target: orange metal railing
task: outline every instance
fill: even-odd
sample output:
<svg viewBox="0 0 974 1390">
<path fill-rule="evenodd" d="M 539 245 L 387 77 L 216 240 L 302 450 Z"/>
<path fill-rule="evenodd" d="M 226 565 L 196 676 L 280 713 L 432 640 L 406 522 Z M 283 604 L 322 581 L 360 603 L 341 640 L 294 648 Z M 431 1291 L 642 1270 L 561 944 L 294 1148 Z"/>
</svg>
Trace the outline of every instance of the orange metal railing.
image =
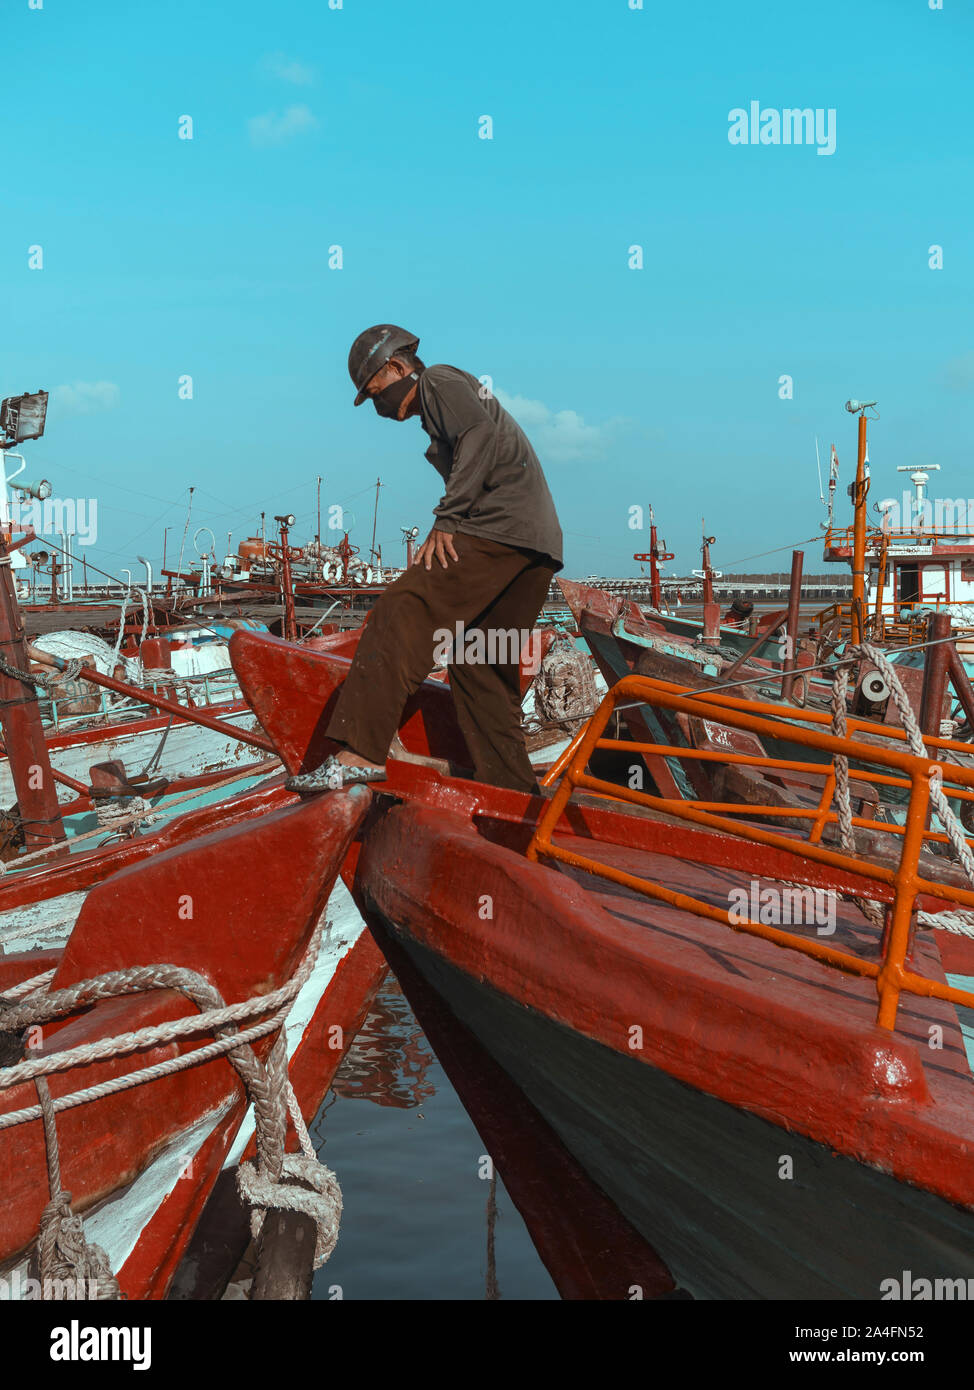
<svg viewBox="0 0 974 1390">
<path fill-rule="evenodd" d="M 938 750 L 971 754 L 971 746 L 934 736 L 924 741 L 932 757 L 923 759 L 905 750 L 857 741 L 853 733 L 878 727 L 868 720 L 848 719 L 849 736 L 841 739 L 822 726 L 830 723 L 828 714 L 690 690 L 648 677 L 626 676 L 609 691 L 599 708 L 544 779 L 547 785 L 561 779 L 539 822 L 526 852 L 529 859 L 548 857 L 582 869 L 738 931 L 758 936 L 845 972 L 874 979 L 879 997 L 877 1022 L 893 1030 L 901 991 L 938 998 L 974 1008 L 974 993 L 921 977 L 907 967 L 912 917 L 919 896 L 974 909 L 974 889 L 940 884 L 919 874 L 919 856 L 925 842 L 947 842 L 948 836 L 928 829 L 931 776 L 938 774 L 951 801 L 974 801 L 974 769 L 935 760 Z M 886 925 L 880 961 L 871 961 L 786 930 L 755 921 L 732 920 L 730 912 L 556 844 L 551 837 L 575 789 L 640 806 L 644 806 L 873 881 L 875 898 L 885 905 Z M 825 780 L 817 806 L 799 807 L 673 800 L 596 778 L 585 771 L 596 748 L 817 774 Z M 805 762 L 602 737 L 615 709 L 623 702 L 650 705 L 833 755 L 830 762 Z M 899 838 L 902 844 L 896 870 L 820 844 L 824 828 L 839 818 L 832 806 L 836 784 L 835 757 L 839 754 L 869 770 L 855 769 L 855 780 L 910 791 L 904 826 L 853 815 L 852 825 Z M 763 817 L 786 818 L 809 831 L 805 840 L 750 823 Z M 883 727 L 883 735 L 892 742 L 906 740 L 905 731 Z M 788 878 L 803 879 L 800 861 Z"/>
<path fill-rule="evenodd" d="M 892 643 L 898 646 L 920 644 L 926 640 L 926 626 L 922 618 L 913 621 L 902 615 L 917 612 L 921 614 L 954 606 L 967 600 L 949 600 L 942 598 L 933 598 L 925 600 L 872 602 L 865 616 L 866 641 Z M 820 633 L 831 631 L 832 639 L 849 638 L 852 630 L 852 603 L 839 601 L 814 614 L 812 620 Z M 955 620 L 953 624 L 954 637 L 969 637 L 974 631 L 972 625 L 959 623 Z"/>
<path fill-rule="evenodd" d="M 928 545 L 932 546 L 932 553 L 919 556 L 921 560 L 928 561 L 936 556 L 938 547 L 946 548 L 962 546 L 974 539 L 974 532 L 964 527 L 950 529 L 932 524 L 909 529 L 898 528 L 885 531 L 880 527 L 872 526 L 867 528 L 867 550 L 879 552 L 884 539 L 889 547 L 898 543 L 915 546 Z M 843 527 L 831 526 L 822 537 L 824 550 L 851 549 L 854 542 L 854 525 Z"/>
</svg>

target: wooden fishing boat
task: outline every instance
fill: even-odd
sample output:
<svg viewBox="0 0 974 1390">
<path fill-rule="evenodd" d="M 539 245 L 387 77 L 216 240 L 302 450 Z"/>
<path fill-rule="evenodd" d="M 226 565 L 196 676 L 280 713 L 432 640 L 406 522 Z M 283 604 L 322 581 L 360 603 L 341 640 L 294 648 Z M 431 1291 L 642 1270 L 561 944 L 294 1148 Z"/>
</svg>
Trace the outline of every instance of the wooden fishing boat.
<svg viewBox="0 0 974 1390">
<path fill-rule="evenodd" d="M 125 656 L 125 680 L 113 681 L 114 689 L 75 677 L 46 683 L 38 703 L 47 754 L 58 784 L 60 802 L 71 801 L 88 782 L 91 765 L 111 761 L 122 762 L 129 776 L 181 782 L 241 766 L 247 755 L 246 743 L 236 733 L 252 734 L 257 724 L 229 667 L 227 639 L 233 629 L 229 627 L 198 648 L 187 641 L 183 650 L 175 641 L 148 637 L 137 649 L 137 659 Z M 90 634 L 55 632 L 47 639 L 51 647 L 29 646 L 33 673 L 45 677 L 75 657 L 103 678 L 121 672 L 112 650 Z M 14 804 L 17 793 L 9 759 L 0 745 L 0 807 Z M 217 723 L 204 726 L 173 707 L 164 712 L 151 703 L 159 694 L 190 709 L 204 708 Z M 20 621 L 24 616 L 18 605 L 14 611 Z"/>
<path fill-rule="evenodd" d="M 123 767 L 92 766 L 90 787 L 58 772 L 76 794 L 71 802 L 58 805 L 36 697 L 21 675 L 27 666 L 9 583 L 0 584 L 0 646 L 4 647 L 3 732 L 30 839 L 0 880 L 0 1286 L 9 1297 L 93 1296 L 85 1262 L 51 1266 L 51 1251 L 83 1212 L 85 1239 L 100 1247 L 99 1279 L 115 1279 L 125 1297 L 163 1297 L 221 1171 L 232 1174 L 253 1144 L 248 1108 L 253 1068 L 245 1091 L 225 1055 L 193 1057 L 217 1035 L 207 1022 L 172 1037 L 180 1019 L 229 1004 L 243 1004 L 259 1060 L 283 1025 L 296 1114 L 312 1117 L 386 967 L 345 888 L 334 883 L 353 831 L 368 804 L 361 792 L 311 816 L 284 787 L 276 759 L 241 767 L 228 777 L 208 773 L 153 787 L 143 808 L 134 811 Z M 265 736 L 90 670 L 90 680 L 138 697 L 199 729 L 267 751 Z M 301 974 L 279 1015 L 263 1002 L 290 978 L 302 956 Z M 121 814 L 103 822 L 99 789 Z M 77 1253 L 78 1231 L 65 1240 Z"/>
<path fill-rule="evenodd" d="M 702 625 L 673 619 L 661 614 L 643 613 L 635 602 L 592 586 L 559 578 L 558 583 L 579 630 L 608 684 L 631 672 L 700 686 L 733 678 L 764 699 L 780 697 L 783 648 L 783 635 L 777 630 L 759 632 L 754 637 L 722 626 L 704 641 Z M 832 683 L 819 672 L 802 677 L 802 667 L 813 665 L 813 654 L 799 651 L 797 704 L 826 707 Z"/>
<path fill-rule="evenodd" d="M 974 1279 L 973 1077 L 963 1030 L 974 1000 L 974 951 L 967 937 L 917 929 L 917 908 L 933 916 L 974 905 L 970 881 L 935 851 L 947 836 L 926 828 L 934 762 L 898 749 L 875 749 L 831 734 L 798 711 L 792 740 L 812 754 L 869 759 L 912 790 L 904 827 L 853 815 L 875 848 L 869 856 L 833 847 L 838 814 L 826 799 L 783 820 L 781 808 L 670 800 L 587 774 L 592 754 L 621 746 L 603 734 L 616 706 L 634 700 L 675 717 L 712 719 L 716 706 L 705 697 L 647 677 L 629 676 L 614 686 L 554 788 L 535 799 L 394 760 L 343 871 L 368 919 L 393 937 L 423 978 L 519 1087 L 586 1173 L 662 1258 L 676 1282 L 697 1298 L 880 1298 L 905 1269 L 926 1279 Z M 348 660 L 240 633 L 231 649 L 242 687 L 290 770 L 314 765 L 328 749 L 323 730 Z M 445 688 L 428 680 L 410 701 L 399 733 L 404 747 L 464 763 L 464 752 Z M 724 702 L 719 719 L 744 734 L 765 737 L 774 725 L 758 708 L 732 709 Z M 972 800 L 974 771 L 939 764 L 952 799 Z M 770 921 L 763 909 L 790 903 L 805 910 Z M 689 760 L 706 755 L 672 745 L 666 758 Z M 883 926 L 858 904 L 878 903 Z M 731 748 L 727 762 L 748 760 Z"/>
<path fill-rule="evenodd" d="M 147 776 L 185 785 L 188 780 L 228 772 L 248 762 L 247 748 L 235 735 L 236 728 L 252 733 L 257 725 L 252 713 L 240 697 L 203 706 L 227 725 L 226 733 L 204 728 L 190 721 L 160 714 L 145 707 L 95 719 L 62 722 L 56 731 L 48 731 L 46 739 L 52 769 L 64 779 L 59 784 L 59 798 L 63 804 L 76 799 L 76 784 L 89 785 L 91 765 L 119 760 L 133 777 Z M 9 807 L 16 801 L 16 792 L 8 759 L 0 754 L 0 806 Z"/>
<path fill-rule="evenodd" d="M 0 1279 L 30 1298 L 28 1251 L 51 1195 L 41 1118 L 6 1127 L 13 1113 L 36 1106 L 34 1082 L 7 1085 L 21 1056 L 34 1062 L 110 1037 L 171 1022 L 213 1006 L 214 996 L 227 1004 L 258 998 L 250 1019 L 275 1015 L 258 1001 L 286 984 L 307 952 L 323 916 L 329 920 L 285 1022 L 290 1078 L 301 1114 L 313 1116 L 386 968 L 336 876 L 368 804 L 368 795 L 357 789 L 324 802 L 300 805 L 279 787 L 276 808 L 251 798 L 223 813 L 223 825 L 200 835 L 198 821 L 172 827 L 166 845 L 129 845 L 127 866 L 91 885 L 64 947 L 0 955 L 0 1022 L 6 1047 L 0 1082 Z M 163 1297 L 221 1169 L 239 1164 L 253 1135 L 246 1090 L 224 1055 L 61 1110 L 56 1117 L 61 1184 L 84 1219 L 85 1237 L 102 1247 L 125 1297 Z M 49 1074 L 53 1105 L 86 1088 L 125 1079 L 160 1062 L 186 1056 L 213 1041 L 214 1031 L 206 1028 Z M 26 1006 L 12 997 L 25 981 L 53 971 L 29 1004 L 109 973 L 164 966 L 160 980 L 84 997 L 66 1016 L 44 1021 L 41 1038 L 22 1038 L 16 1023 Z M 92 876 L 98 866 L 83 860 L 54 872 Z M 257 1057 L 265 1058 L 280 1024 L 253 1044 Z"/>
<path fill-rule="evenodd" d="M 772 660 L 778 641 L 754 638 L 740 654 L 726 649 L 723 631 L 718 642 L 697 644 L 663 629 L 658 622 L 644 617 L 633 602 L 572 581 L 559 581 L 576 617 L 580 633 L 610 686 L 631 673 L 657 678 L 686 691 L 712 688 L 739 708 L 759 699 L 770 722 L 761 736 L 729 726 L 713 714 L 706 719 L 670 713 L 633 701 L 619 710 L 633 738 L 645 744 L 674 744 L 710 752 L 713 762 L 683 765 L 658 753 L 644 753 L 642 761 L 648 781 L 665 797 L 755 800 L 779 799 L 786 806 L 812 805 L 821 793 L 831 759 L 824 750 L 803 749 L 790 736 L 810 711 L 825 726 L 831 721 L 835 698 L 835 670 L 814 673 L 799 666 L 799 705 L 781 695 L 780 663 Z M 949 731 L 952 708 L 948 679 L 955 685 L 963 708 L 974 707 L 974 695 L 957 652 L 933 647 L 930 662 L 906 666 L 891 658 L 908 704 L 926 735 L 952 760 L 974 764 L 972 745 Z M 903 721 L 887 676 L 864 657 L 856 662 L 849 680 L 850 697 L 844 702 L 848 726 L 860 743 L 885 747 L 903 744 Z M 901 822 L 907 798 L 879 782 L 873 789 L 857 780 L 857 795 L 883 805 L 886 813 Z M 725 747 L 765 760 L 763 765 L 730 766 L 718 756 Z M 853 761 L 854 772 L 882 772 L 878 764 Z M 798 763 L 821 765 L 799 770 Z"/>
</svg>

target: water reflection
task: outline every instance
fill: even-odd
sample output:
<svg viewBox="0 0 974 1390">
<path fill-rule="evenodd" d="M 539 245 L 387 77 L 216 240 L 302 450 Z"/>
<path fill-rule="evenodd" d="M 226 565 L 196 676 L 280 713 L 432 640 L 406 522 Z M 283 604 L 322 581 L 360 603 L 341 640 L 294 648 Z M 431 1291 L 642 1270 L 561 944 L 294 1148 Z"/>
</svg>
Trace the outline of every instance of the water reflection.
<svg viewBox="0 0 974 1390">
<path fill-rule="evenodd" d="M 344 1208 L 337 1248 L 315 1278 L 312 1296 L 314 1300 L 410 1300 L 555 1299 L 558 1293 L 501 1178 L 491 1174 L 488 1147 L 470 1119 L 394 977 L 390 974 L 381 986 L 362 1031 L 347 1054 L 311 1131 L 316 1149 L 340 1179 Z"/>
<path fill-rule="evenodd" d="M 428 1074 L 434 1058 L 429 1046 L 395 977 L 389 974 L 379 989 L 364 1025 L 349 1048 L 333 1083 L 333 1090 L 340 1096 L 371 1101 L 379 1105 L 400 1108 L 417 1108 L 434 1093 L 434 1085 Z"/>
</svg>

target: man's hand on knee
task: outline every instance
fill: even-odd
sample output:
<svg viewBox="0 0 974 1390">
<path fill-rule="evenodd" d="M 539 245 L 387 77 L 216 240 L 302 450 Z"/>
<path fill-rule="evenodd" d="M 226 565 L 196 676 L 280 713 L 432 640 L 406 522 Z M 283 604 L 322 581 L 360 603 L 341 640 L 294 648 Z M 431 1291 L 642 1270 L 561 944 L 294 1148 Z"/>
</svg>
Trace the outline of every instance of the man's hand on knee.
<svg viewBox="0 0 974 1390">
<path fill-rule="evenodd" d="M 459 557 L 454 546 L 452 533 L 433 528 L 426 540 L 416 551 L 413 564 L 425 563 L 426 570 L 431 570 L 433 557 L 436 558 L 444 569 L 448 568 L 448 558 L 459 563 Z"/>
</svg>

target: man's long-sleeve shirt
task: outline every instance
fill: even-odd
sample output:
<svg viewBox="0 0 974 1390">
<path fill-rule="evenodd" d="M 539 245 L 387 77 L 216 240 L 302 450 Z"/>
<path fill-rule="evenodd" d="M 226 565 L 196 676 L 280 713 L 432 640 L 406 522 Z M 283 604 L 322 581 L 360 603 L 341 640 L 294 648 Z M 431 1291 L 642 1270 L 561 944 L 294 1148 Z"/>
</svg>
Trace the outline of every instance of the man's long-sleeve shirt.
<svg viewBox="0 0 974 1390">
<path fill-rule="evenodd" d="M 527 548 L 549 556 L 560 570 L 563 566 L 562 535 L 549 489 L 534 450 L 519 426 L 491 394 L 483 394 L 477 378 L 454 367 L 441 364 L 428 367 L 420 374 L 418 396 L 422 425 L 432 441 L 425 455 L 446 481 L 446 493 L 434 511 L 436 529 L 450 532 L 460 531 L 512 546 Z"/>
</svg>

